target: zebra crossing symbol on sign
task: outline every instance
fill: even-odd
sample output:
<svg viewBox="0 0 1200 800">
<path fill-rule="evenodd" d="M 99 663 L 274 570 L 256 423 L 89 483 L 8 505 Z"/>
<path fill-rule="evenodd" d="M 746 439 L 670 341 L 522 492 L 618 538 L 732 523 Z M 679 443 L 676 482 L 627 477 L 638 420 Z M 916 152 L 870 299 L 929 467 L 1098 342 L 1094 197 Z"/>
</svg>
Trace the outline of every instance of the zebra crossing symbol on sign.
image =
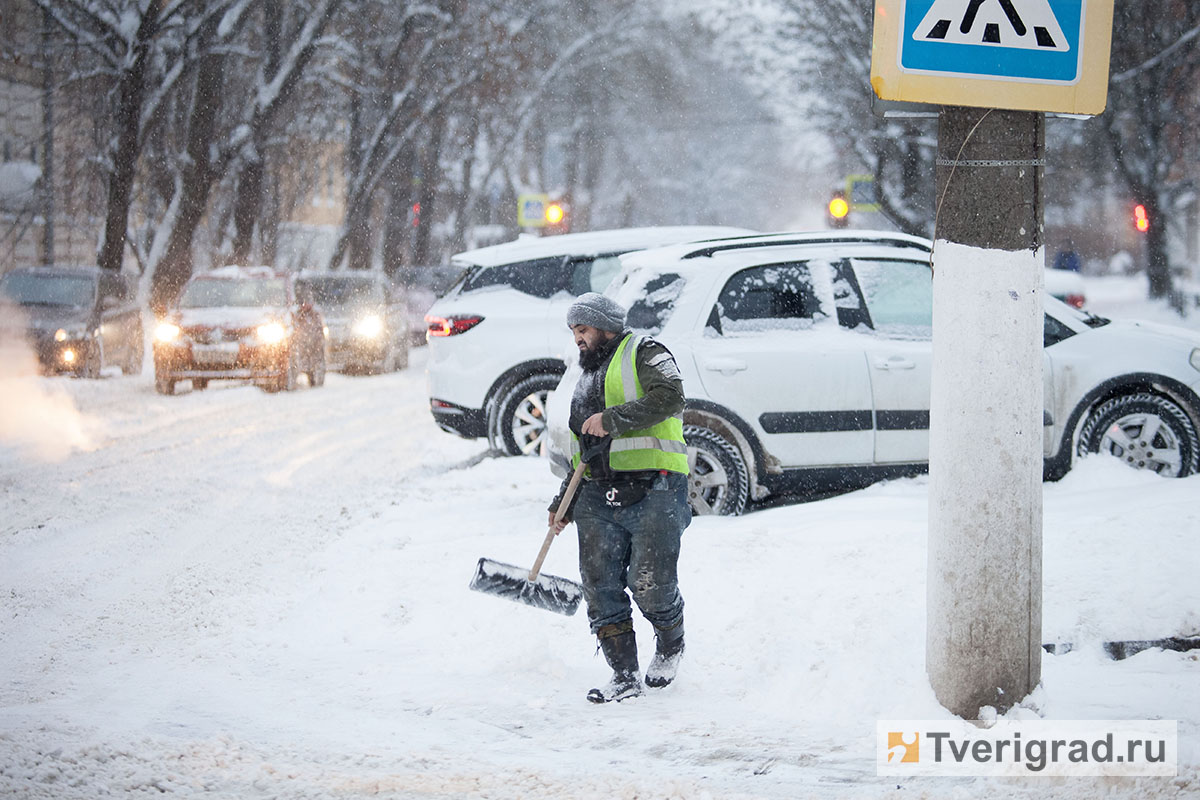
<svg viewBox="0 0 1200 800">
<path fill-rule="evenodd" d="M 900 69 L 906 72 L 965 77 L 979 77 L 1058 84 L 1074 84 L 1080 78 L 1082 61 L 1081 34 L 1087 0 L 907 0 L 904 6 L 903 34 L 898 53 Z"/>
<path fill-rule="evenodd" d="M 914 39 L 963 44 L 1018 48 L 1039 51 L 1066 51 L 1072 49 L 1047 0 L 936 0 L 915 28 Z"/>
<path fill-rule="evenodd" d="M 871 0 L 874 10 L 870 85 L 878 99 L 888 102 L 967 106 L 1093 115 L 1103 112 L 1106 102 L 1115 0 Z"/>
</svg>

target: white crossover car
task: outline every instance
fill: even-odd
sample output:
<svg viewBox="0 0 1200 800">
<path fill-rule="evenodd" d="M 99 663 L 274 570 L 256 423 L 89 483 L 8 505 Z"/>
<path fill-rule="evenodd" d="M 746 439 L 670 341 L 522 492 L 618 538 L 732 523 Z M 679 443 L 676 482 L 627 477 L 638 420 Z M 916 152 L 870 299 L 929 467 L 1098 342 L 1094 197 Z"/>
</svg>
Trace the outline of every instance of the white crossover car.
<svg viewBox="0 0 1200 800">
<path fill-rule="evenodd" d="M 545 428 L 545 401 L 566 368 L 564 359 L 573 348 L 568 340 L 564 350 L 565 312 L 576 296 L 591 291 L 603 291 L 619 269 L 618 256 L 626 252 L 681 242 L 730 237 L 755 232 L 727 227 L 680 226 L 627 229 L 524 238 L 455 255 L 451 264 L 463 270 L 461 277 L 430 309 L 426 316 L 428 345 L 427 380 L 433 418 L 442 429 L 469 438 L 488 437 L 492 449 L 512 455 L 539 453 Z"/>
<path fill-rule="evenodd" d="M 900 234 L 851 231 L 759 236 L 649 250 L 621 257 L 621 272 L 606 292 L 629 309 L 629 327 L 654 336 L 673 352 L 682 373 L 687 400 L 684 423 L 693 468 L 691 498 L 697 513 L 738 514 L 749 501 L 799 490 L 846 488 L 927 469 L 931 363 L 932 293 L 929 241 Z M 1108 452 L 1135 467 L 1174 477 L 1200 472 L 1200 333 L 1179 328 L 1099 318 L 1046 296 L 1044 300 L 1044 476 L 1054 480 L 1069 471 L 1074 453 Z M 565 422 L 578 367 L 574 363 L 550 403 L 551 456 L 570 451 Z"/>
</svg>

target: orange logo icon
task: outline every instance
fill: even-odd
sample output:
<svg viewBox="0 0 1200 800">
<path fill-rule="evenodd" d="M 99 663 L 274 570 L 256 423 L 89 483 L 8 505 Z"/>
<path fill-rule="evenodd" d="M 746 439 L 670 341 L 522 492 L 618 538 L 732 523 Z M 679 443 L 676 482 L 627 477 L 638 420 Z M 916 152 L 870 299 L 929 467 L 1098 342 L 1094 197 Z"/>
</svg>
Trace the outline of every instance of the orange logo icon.
<svg viewBox="0 0 1200 800">
<path fill-rule="evenodd" d="M 919 733 L 888 732 L 887 763 L 919 763 Z"/>
</svg>

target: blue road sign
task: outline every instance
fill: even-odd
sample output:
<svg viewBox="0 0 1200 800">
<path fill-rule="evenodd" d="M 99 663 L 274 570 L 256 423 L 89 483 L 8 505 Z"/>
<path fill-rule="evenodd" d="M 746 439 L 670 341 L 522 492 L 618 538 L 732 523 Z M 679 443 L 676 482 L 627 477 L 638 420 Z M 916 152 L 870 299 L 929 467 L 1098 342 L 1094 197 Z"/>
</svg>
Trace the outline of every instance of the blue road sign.
<svg viewBox="0 0 1200 800">
<path fill-rule="evenodd" d="M 1087 0 L 905 0 L 899 46 L 899 67 L 903 72 L 1052 84 L 1076 84 L 1083 74 L 1082 38 Z"/>
</svg>

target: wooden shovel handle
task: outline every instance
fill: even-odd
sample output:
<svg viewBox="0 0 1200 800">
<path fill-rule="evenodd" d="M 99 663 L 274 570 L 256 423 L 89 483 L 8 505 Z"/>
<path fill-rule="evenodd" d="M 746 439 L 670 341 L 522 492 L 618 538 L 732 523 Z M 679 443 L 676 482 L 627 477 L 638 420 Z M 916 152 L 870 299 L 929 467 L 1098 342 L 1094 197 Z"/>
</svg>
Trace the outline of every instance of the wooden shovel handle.
<svg viewBox="0 0 1200 800">
<path fill-rule="evenodd" d="M 576 491 L 581 481 L 587 465 L 582 458 L 579 464 L 575 469 L 568 484 L 567 488 L 555 512 L 554 524 L 550 525 L 543 543 L 529 574 L 528 581 L 532 582 L 536 580 L 552 543 L 557 534 L 556 526 L 566 514 Z"/>
</svg>

